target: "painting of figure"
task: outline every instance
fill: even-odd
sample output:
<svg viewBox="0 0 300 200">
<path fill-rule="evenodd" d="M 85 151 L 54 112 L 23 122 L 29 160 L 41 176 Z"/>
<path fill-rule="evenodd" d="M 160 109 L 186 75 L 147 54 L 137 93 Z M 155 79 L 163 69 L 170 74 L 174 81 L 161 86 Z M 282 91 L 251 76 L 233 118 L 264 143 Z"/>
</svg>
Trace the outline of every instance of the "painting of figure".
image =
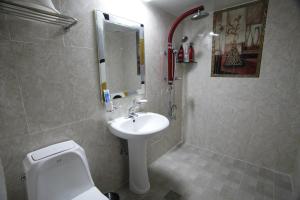
<svg viewBox="0 0 300 200">
<path fill-rule="evenodd" d="M 212 69 L 211 76 L 232 77 L 259 77 L 261 57 L 263 48 L 264 32 L 267 14 L 268 0 L 259 0 L 257 1 L 222 10 L 214 12 L 213 22 L 212 59 Z"/>
</svg>

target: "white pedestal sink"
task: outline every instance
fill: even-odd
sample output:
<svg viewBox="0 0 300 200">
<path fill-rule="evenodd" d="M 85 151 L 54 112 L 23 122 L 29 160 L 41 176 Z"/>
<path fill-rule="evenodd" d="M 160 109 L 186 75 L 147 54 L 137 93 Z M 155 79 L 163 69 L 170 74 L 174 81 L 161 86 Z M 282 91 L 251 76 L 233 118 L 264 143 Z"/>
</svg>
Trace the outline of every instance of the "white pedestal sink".
<svg viewBox="0 0 300 200">
<path fill-rule="evenodd" d="M 109 126 L 109 130 L 115 135 L 121 138 L 128 140 L 129 152 L 129 164 L 130 172 L 129 170 L 130 177 L 129 182 L 130 190 L 135 193 L 140 194 L 144 194 L 150 189 L 150 185 L 149 181 L 147 168 L 146 145 L 147 139 L 154 134 L 158 133 L 169 126 L 169 120 L 162 115 L 154 113 L 149 112 L 147 113 L 137 113 L 137 117 L 133 118 L 123 117 L 118 118 L 108 122 Z"/>
</svg>

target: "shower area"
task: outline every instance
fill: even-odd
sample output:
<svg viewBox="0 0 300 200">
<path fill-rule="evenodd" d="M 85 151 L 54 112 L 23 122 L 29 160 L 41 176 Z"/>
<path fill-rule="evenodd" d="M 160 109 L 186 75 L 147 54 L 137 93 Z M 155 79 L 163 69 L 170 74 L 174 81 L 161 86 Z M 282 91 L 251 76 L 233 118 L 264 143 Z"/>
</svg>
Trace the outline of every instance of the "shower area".
<svg viewBox="0 0 300 200">
<path fill-rule="evenodd" d="M 262 54 L 261 69 L 259 78 L 232 78 L 210 77 L 212 57 L 212 39 L 219 35 L 213 32 L 213 14 L 215 10 L 223 9 L 224 5 L 214 8 L 211 12 L 211 6 L 199 6 L 185 12 L 177 17 L 171 27 L 168 35 L 167 70 L 167 81 L 169 94 L 168 110 L 169 118 L 173 120 L 178 107 L 182 107 L 182 130 L 183 138 L 182 143 L 174 147 L 150 165 L 149 175 L 151 184 L 151 190 L 148 194 L 140 195 L 134 194 L 123 188 L 118 192 L 127 200 L 131 199 L 204 200 L 298 200 L 297 192 L 299 187 L 299 153 L 299 105 L 295 102 L 299 101 L 299 93 L 295 92 L 299 82 L 295 75 L 297 70 L 292 60 L 298 60 L 294 50 L 290 55 L 291 59 L 282 62 L 287 47 L 280 38 L 285 38 L 291 34 L 299 40 L 291 31 L 280 29 L 284 23 L 282 19 L 294 24 L 299 22 L 299 5 L 294 1 L 290 1 L 285 4 L 277 0 L 269 1 L 265 31 L 264 49 Z M 195 62 L 189 63 L 176 63 L 180 45 L 174 46 L 173 35 L 177 27 L 182 30 L 176 39 L 182 44 L 193 43 L 195 50 Z M 177 82 L 181 82 L 182 75 L 182 105 L 171 97 L 176 88 L 181 87 Z M 280 12 L 282 6 L 289 8 L 296 17 Z M 292 41 L 290 49 L 299 49 Z M 281 67 L 286 67 L 287 72 L 278 71 Z"/>
</svg>

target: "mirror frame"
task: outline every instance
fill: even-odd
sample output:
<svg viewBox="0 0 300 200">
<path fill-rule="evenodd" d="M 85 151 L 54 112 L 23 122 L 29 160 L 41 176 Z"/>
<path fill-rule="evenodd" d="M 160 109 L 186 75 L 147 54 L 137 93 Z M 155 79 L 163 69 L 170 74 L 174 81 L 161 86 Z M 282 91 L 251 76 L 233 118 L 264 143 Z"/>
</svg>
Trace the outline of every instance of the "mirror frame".
<svg viewBox="0 0 300 200">
<path fill-rule="evenodd" d="M 137 74 L 141 76 L 141 85 L 145 83 L 145 60 L 144 37 L 144 25 L 139 23 L 116 16 L 97 10 L 94 11 L 95 16 L 96 28 L 97 41 L 98 53 L 99 75 L 100 79 L 100 90 L 101 102 L 104 103 L 104 97 L 103 92 L 105 89 L 109 89 L 107 83 L 106 71 L 105 52 L 105 23 L 109 23 L 114 24 L 136 30 L 137 36 Z M 120 91 L 120 93 L 115 93 L 123 97 L 129 96 L 128 91 Z M 113 94 L 110 95 L 114 96 Z"/>
</svg>

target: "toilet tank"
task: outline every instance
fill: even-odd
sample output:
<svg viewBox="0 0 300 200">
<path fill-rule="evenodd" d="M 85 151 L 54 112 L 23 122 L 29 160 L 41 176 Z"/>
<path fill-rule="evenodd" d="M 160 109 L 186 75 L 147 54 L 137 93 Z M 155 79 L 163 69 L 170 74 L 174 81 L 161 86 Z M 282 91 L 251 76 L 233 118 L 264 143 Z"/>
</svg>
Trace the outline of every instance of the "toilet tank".
<svg viewBox="0 0 300 200">
<path fill-rule="evenodd" d="M 77 144 L 73 141 L 67 141 L 61 143 L 55 144 L 47 147 L 27 154 L 26 158 L 24 159 L 23 164 L 26 176 L 26 182 L 28 197 L 29 200 L 70 200 L 94 186 L 94 184 L 90 173 L 88 164 L 84 150 Z"/>
</svg>

